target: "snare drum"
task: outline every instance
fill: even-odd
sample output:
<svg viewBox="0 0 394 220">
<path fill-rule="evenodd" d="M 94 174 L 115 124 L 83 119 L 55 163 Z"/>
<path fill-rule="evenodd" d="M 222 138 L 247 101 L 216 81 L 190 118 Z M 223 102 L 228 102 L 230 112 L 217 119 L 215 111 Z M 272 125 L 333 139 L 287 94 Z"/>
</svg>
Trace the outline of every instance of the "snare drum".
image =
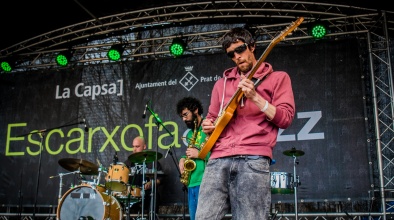
<svg viewBox="0 0 394 220">
<path fill-rule="evenodd" d="M 283 172 L 271 172 L 271 193 L 274 194 L 292 194 L 294 193 L 293 184 L 293 176 L 291 173 Z"/>
<path fill-rule="evenodd" d="M 121 192 L 127 190 L 127 185 L 126 185 L 128 181 L 130 171 L 128 167 L 123 163 L 119 162 L 116 164 L 111 164 L 108 170 L 108 172 L 105 178 L 106 182 L 105 187 L 110 190 L 112 191 Z"/>
<path fill-rule="evenodd" d="M 81 180 L 81 184 L 79 185 L 87 186 L 91 186 L 95 185 L 95 182 L 89 181 Z"/>
<path fill-rule="evenodd" d="M 89 186 L 93 188 L 98 190 L 100 192 L 105 193 L 106 191 L 106 190 L 105 186 L 101 185 L 102 184 L 96 185 L 96 183 L 95 182 L 87 181 L 82 180 L 80 185 L 83 186 Z"/>
<path fill-rule="evenodd" d="M 129 202 L 132 203 L 139 202 L 141 199 L 141 188 L 134 186 L 127 185 L 127 190 L 122 192 L 113 192 L 114 197 L 120 201 L 120 202 L 125 203 Z"/>
<path fill-rule="evenodd" d="M 141 187 L 135 186 L 129 186 L 129 190 L 131 195 L 134 197 L 140 198 L 141 196 Z"/>
<path fill-rule="evenodd" d="M 114 220 L 122 220 L 123 216 L 122 208 L 120 204 L 113 196 L 104 194 L 89 186 L 78 186 L 67 191 L 62 197 L 57 210 L 57 219 L 86 219 L 105 220 L 109 219 Z"/>
</svg>

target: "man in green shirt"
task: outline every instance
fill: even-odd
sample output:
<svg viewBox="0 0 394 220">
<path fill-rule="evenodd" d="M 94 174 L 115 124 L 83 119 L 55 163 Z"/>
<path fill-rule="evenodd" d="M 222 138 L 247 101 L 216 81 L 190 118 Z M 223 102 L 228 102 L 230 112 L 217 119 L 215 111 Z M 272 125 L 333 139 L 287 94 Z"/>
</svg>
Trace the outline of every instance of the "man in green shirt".
<svg viewBox="0 0 394 220">
<path fill-rule="evenodd" d="M 186 154 L 180 158 L 179 165 L 181 176 L 181 182 L 188 187 L 188 203 L 190 219 L 194 220 L 197 207 L 199 190 L 205 168 L 206 162 L 211 154 L 209 152 L 204 160 L 198 158 L 201 143 L 205 141 L 206 136 L 202 129 L 201 124 L 203 120 L 203 108 L 201 102 L 197 99 L 193 97 L 185 97 L 178 101 L 176 108 L 177 113 L 182 119 L 190 130 L 187 134 L 186 139 L 188 146 L 186 150 Z"/>
</svg>

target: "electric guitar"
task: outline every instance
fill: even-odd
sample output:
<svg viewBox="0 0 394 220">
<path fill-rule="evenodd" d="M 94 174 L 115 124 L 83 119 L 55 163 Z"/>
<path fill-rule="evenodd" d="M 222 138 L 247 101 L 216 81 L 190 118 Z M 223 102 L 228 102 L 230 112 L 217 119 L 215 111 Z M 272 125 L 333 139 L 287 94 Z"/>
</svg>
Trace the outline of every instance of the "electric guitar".
<svg viewBox="0 0 394 220">
<path fill-rule="evenodd" d="M 231 119 L 238 105 L 241 98 L 242 98 L 243 94 L 242 90 L 238 88 L 237 90 L 228 103 L 219 114 L 214 123 L 215 128 L 211 134 L 207 136 L 206 140 L 201 145 L 201 150 L 198 156 L 200 159 L 204 159 L 208 153 L 212 148 L 223 130 Z M 287 27 L 277 36 L 272 40 L 251 71 L 247 78 L 251 79 L 257 70 L 266 58 L 276 44 L 277 44 L 281 41 L 294 30 L 303 22 L 304 18 L 300 16 L 300 18 L 293 22 Z"/>
</svg>

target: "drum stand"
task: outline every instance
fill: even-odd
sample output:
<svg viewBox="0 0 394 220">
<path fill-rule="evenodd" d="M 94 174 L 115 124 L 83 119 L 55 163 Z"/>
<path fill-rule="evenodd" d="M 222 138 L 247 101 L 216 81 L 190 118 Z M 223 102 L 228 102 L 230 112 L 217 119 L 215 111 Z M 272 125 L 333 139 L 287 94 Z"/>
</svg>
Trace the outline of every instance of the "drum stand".
<svg viewBox="0 0 394 220">
<path fill-rule="evenodd" d="M 102 171 L 103 173 L 103 169 L 101 165 L 101 163 L 98 169 L 99 172 L 98 173 L 97 180 L 96 178 L 93 182 L 94 184 L 94 188 L 99 189 L 96 187 L 100 185 L 101 175 Z"/>
<path fill-rule="evenodd" d="M 146 163 L 146 156 L 143 161 L 143 164 L 141 169 L 142 171 L 142 178 L 141 195 L 141 218 L 136 218 L 139 220 L 145 220 L 144 215 L 144 204 L 145 198 L 144 200 L 145 194 L 145 189 L 144 185 L 145 185 Z M 127 203 L 127 214 L 128 218 L 130 214 L 130 208 L 128 202 Z M 139 173 L 138 164 L 135 165 L 136 168 L 134 176 L 135 175 L 137 175 Z M 135 203 L 136 203 L 135 201 L 132 205 Z M 130 197 L 130 195 L 127 196 Z"/>
<path fill-rule="evenodd" d="M 150 181 L 152 182 L 151 189 L 152 189 L 151 191 L 150 212 L 149 219 L 151 220 L 156 219 L 157 216 L 156 211 L 156 206 L 155 208 L 156 202 L 156 191 L 157 171 L 157 163 L 153 162 L 153 164 L 152 166 L 154 170 L 154 176 L 153 180 Z M 157 153 L 156 155 L 156 162 L 157 160 Z"/>
<path fill-rule="evenodd" d="M 297 150 L 293 147 L 291 150 L 287 150 L 282 153 L 287 156 L 292 156 L 294 161 L 294 168 L 293 172 L 294 172 L 293 180 L 292 185 L 293 183 L 294 193 L 295 211 L 295 219 L 298 220 L 298 216 L 297 197 L 297 189 L 298 185 L 300 185 L 299 179 L 296 172 L 296 165 L 298 164 L 297 157 L 297 156 L 301 156 L 304 155 L 304 152 L 299 150 Z"/>
<path fill-rule="evenodd" d="M 55 176 L 51 176 L 48 178 L 60 177 L 59 189 L 58 202 L 59 203 L 60 203 L 62 196 L 62 192 L 63 178 L 62 180 L 63 176 L 71 174 L 80 173 L 80 172 L 78 169 L 77 171 L 66 173 L 59 173 L 59 175 Z"/>
<path fill-rule="evenodd" d="M 131 193 L 133 185 L 128 183 L 128 187 L 130 187 L 130 192 L 127 188 L 127 198 L 126 202 L 123 202 L 124 210 L 126 214 L 126 220 L 130 220 L 130 210 L 133 205 L 139 201 L 133 202 L 131 202 L 130 196 L 131 198 Z M 139 172 L 140 168 L 137 168 L 141 165 L 135 164 L 135 166 L 130 169 L 130 172 L 134 175 L 132 176 L 139 174 Z M 134 182 L 134 178 L 132 182 L 133 184 Z"/>
<path fill-rule="evenodd" d="M 146 156 L 144 160 L 143 159 L 142 172 L 142 178 L 141 195 L 142 198 L 141 199 L 142 205 L 141 203 L 142 208 L 141 213 L 141 220 L 144 220 L 144 205 L 145 189 L 145 182 L 146 160 Z"/>
<path fill-rule="evenodd" d="M 130 198 L 130 194 L 132 193 L 129 193 L 127 197 L 126 203 L 125 201 L 123 204 L 124 208 L 125 206 L 124 210 L 126 214 L 126 220 L 130 220 L 130 210 L 133 205 L 139 201 L 134 201 L 132 202 Z"/>
<path fill-rule="evenodd" d="M 299 183 L 299 179 L 296 173 L 296 166 L 298 163 L 297 158 L 294 154 L 293 156 L 294 162 L 294 168 L 293 173 L 294 171 L 293 181 L 294 195 L 295 199 L 294 197 L 295 207 L 295 219 L 298 220 L 298 212 L 297 201 L 298 203 L 297 194 L 297 187 Z"/>
<path fill-rule="evenodd" d="M 127 198 L 126 201 L 121 202 L 123 203 L 124 214 L 125 212 L 126 214 L 126 220 L 130 220 L 130 210 L 133 205 L 139 201 L 133 201 L 132 203 L 131 196 L 132 185 L 128 184 L 127 183 L 128 187 L 129 187 L 130 187 L 130 191 L 129 192 L 129 188 L 126 189 L 127 194 Z"/>
</svg>

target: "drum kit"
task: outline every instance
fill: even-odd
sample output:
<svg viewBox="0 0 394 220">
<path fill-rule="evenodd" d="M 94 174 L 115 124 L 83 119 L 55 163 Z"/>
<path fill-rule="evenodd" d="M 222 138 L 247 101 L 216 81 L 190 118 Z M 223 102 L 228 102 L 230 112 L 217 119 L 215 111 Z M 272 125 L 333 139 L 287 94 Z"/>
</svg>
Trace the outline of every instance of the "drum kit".
<svg viewBox="0 0 394 220">
<path fill-rule="evenodd" d="M 137 174 L 142 174 L 144 185 L 145 181 L 145 175 L 149 175 L 145 163 L 156 161 L 156 152 L 146 151 L 132 154 L 128 158 L 128 160 L 135 163 L 144 163 L 130 169 L 126 164 L 115 161 L 107 169 L 103 168 L 98 160 L 98 165 L 82 159 L 68 158 L 63 158 L 58 161 L 59 165 L 70 172 L 68 173 L 60 173 L 56 176 L 52 176 L 49 178 L 60 177 L 58 204 L 57 215 L 57 219 L 101 219 L 122 220 L 124 212 L 128 218 L 130 208 L 133 204 L 144 201 L 144 187 L 137 186 L 129 184 L 129 176 L 133 176 Z M 62 194 L 63 176 L 70 174 L 77 174 L 81 177 L 80 184 L 69 189 L 66 193 Z M 92 176 L 92 181 L 85 180 L 85 176 Z M 105 176 L 105 183 L 101 183 L 102 176 Z M 162 154 L 158 153 L 157 159 L 161 158 Z"/>
<path fill-rule="evenodd" d="M 301 184 L 299 180 L 299 176 L 296 175 L 296 164 L 298 164 L 297 157 L 302 156 L 306 153 L 302 152 L 304 151 L 298 150 L 293 147 L 292 149 L 284 151 L 283 153 L 284 155 L 293 157 L 293 170 L 294 174 L 289 173 L 285 172 L 271 172 L 271 193 L 274 194 L 294 194 L 295 204 L 295 219 L 298 219 L 297 202 L 297 187 Z"/>
<path fill-rule="evenodd" d="M 271 193 L 274 194 L 293 194 L 294 192 L 294 186 L 296 186 L 300 185 L 299 179 L 295 172 L 295 167 L 296 163 L 294 163 L 294 176 L 292 173 L 282 172 L 271 172 Z M 284 155 L 289 156 L 296 157 L 304 155 L 304 152 L 300 150 L 296 150 L 295 148 L 290 149 L 292 150 L 287 150 L 283 152 Z M 296 177 L 295 181 L 294 177 Z"/>
</svg>

